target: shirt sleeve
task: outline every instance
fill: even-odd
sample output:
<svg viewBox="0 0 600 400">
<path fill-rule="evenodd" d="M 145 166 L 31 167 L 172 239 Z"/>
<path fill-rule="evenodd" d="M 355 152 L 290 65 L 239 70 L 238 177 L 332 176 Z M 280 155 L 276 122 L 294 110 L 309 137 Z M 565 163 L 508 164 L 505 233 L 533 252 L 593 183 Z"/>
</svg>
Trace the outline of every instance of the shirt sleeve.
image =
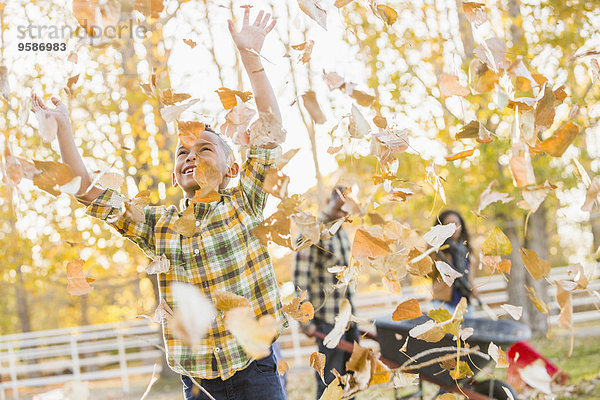
<svg viewBox="0 0 600 400">
<path fill-rule="evenodd" d="M 99 196 L 87 207 L 86 213 L 91 216 L 103 220 L 108 224 L 113 227 L 123 236 L 137 244 L 144 252 L 147 256 L 152 258 L 156 257 L 155 250 L 155 235 L 154 230 L 158 215 L 162 207 L 155 207 L 147 206 L 143 208 L 144 214 L 144 222 L 135 222 L 130 220 L 120 211 L 124 203 L 127 199 L 112 189 L 107 189 Z"/>
<path fill-rule="evenodd" d="M 262 214 L 266 202 L 267 196 L 263 186 L 267 170 L 272 167 L 274 162 L 281 154 L 281 148 L 278 146 L 272 149 L 268 149 L 256 147 L 251 147 L 248 152 L 247 159 L 243 164 L 240 176 L 240 186 L 244 197 L 252 213 L 256 215 Z"/>
</svg>

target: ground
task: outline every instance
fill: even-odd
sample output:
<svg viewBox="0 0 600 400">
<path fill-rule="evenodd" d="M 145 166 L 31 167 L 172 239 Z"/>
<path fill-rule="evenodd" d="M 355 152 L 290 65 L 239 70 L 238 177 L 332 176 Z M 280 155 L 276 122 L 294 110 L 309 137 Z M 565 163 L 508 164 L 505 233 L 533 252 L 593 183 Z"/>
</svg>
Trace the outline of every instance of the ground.
<svg viewBox="0 0 600 400">
<path fill-rule="evenodd" d="M 556 363 L 561 369 L 570 375 L 570 381 L 564 386 L 555 388 L 556 400 L 594 400 L 600 398 L 600 362 L 597 357 L 600 352 L 600 336 L 592 336 L 576 337 L 572 356 L 568 357 L 570 342 L 569 336 L 557 336 L 551 339 L 541 338 L 532 341 L 535 347 L 549 359 Z M 146 388 L 149 378 L 145 377 L 131 380 L 132 390 L 126 394 L 121 391 L 119 386 L 120 381 L 97 383 L 91 383 L 91 400 L 139 400 Z M 315 382 L 312 370 L 306 369 L 299 369 L 288 373 L 288 400 L 310 400 L 314 399 Z M 157 380 L 146 400 L 167 400 L 182 399 L 180 379 L 172 378 Z M 355 398 L 359 400 L 384 399 L 394 399 L 394 390 L 382 387 L 375 387 Z M 426 399 L 434 399 L 438 390 L 432 385 L 426 383 L 425 388 Z M 531 399 L 535 398 L 534 393 L 527 392 L 521 397 Z M 504 371 L 498 371 L 497 376 L 502 377 Z M 544 396 L 536 398 L 543 400 Z"/>
</svg>

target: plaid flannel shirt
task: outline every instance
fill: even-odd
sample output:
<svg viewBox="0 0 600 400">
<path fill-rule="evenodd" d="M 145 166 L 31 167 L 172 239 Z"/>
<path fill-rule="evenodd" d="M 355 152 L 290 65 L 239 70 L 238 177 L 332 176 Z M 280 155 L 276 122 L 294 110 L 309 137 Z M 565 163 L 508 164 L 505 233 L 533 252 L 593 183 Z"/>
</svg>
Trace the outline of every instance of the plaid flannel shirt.
<svg viewBox="0 0 600 400">
<path fill-rule="evenodd" d="M 294 276 L 296 287 L 307 291 L 307 299 L 311 301 L 315 308 L 320 310 L 315 312 L 314 318 L 333 324 L 340 310 L 340 303 L 346 297 L 354 309 L 353 301 L 354 293 L 353 285 L 339 287 L 330 292 L 337 282 L 336 273 L 327 272 L 329 267 L 336 266 L 348 266 L 351 250 L 351 245 L 346 231 L 340 228 L 332 237 L 326 240 L 322 240 L 317 244 L 297 252 Z"/>
<path fill-rule="evenodd" d="M 170 272 L 158 275 L 160 295 L 171 308 L 175 309 L 170 283 L 176 281 L 194 284 L 210 299 L 215 291 L 226 291 L 235 293 L 248 299 L 256 316 L 271 314 L 280 322 L 279 335 L 288 323 L 282 313 L 279 293 L 268 250 L 252 233 L 252 229 L 262 222 L 267 193 L 262 189 L 266 170 L 280 153 L 280 147 L 274 149 L 250 148 L 246 162 L 242 167 L 239 185 L 221 191 L 221 200 L 208 203 L 191 203 L 189 199 L 182 199 L 180 210 L 193 206 L 196 218 L 196 233 L 191 237 L 186 237 L 173 230 L 174 224 L 183 214 L 174 206 L 145 206 L 145 221 L 140 223 L 130 221 L 118 211 L 124 199 L 116 192 L 107 188 L 86 210 L 89 215 L 102 219 L 115 228 L 124 236 L 136 243 L 151 258 L 165 254 L 171 264 Z M 191 348 L 173 336 L 172 320 L 163 321 L 163 334 L 166 347 L 168 364 L 175 372 L 205 379 L 220 378 L 227 379 L 237 371 L 246 368 L 252 361 L 229 331 L 224 326 L 223 313 L 220 313 L 209 328 L 208 333 L 198 346 Z"/>
</svg>

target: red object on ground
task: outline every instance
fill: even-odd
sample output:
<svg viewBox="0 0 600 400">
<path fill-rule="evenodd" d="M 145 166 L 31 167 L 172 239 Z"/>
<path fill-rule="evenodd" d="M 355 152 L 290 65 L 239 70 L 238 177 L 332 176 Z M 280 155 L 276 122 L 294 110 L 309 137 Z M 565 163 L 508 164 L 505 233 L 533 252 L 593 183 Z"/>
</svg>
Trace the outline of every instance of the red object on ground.
<svg viewBox="0 0 600 400">
<path fill-rule="evenodd" d="M 546 370 L 551 377 L 559 383 L 563 384 L 567 381 L 568 375 L 559 369 L 557 366 L 547 359 L 536 350 L 526 341 L 521 341 L 512 345 L 507 351 L 507 356 L 509 361 L 508 376 L 509 384 L 522 383 L 518 370 L 529 365 L 539 359 L 542 359 L 545 364 Z"/>
</svg>

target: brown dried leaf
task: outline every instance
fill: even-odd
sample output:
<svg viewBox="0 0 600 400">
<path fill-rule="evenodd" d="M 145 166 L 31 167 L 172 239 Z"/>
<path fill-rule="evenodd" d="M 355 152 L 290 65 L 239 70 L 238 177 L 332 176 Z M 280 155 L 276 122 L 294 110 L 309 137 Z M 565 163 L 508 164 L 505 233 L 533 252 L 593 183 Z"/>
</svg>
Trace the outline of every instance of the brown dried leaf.
<svg viewBox="0 0 600 400">
<path fill-rule="evenodd" d="M 179 140 L 183 146 L 187 148 L 191 148 L 199 138 L 201 134 L 205 130 L 206 126 L 204 123 L 195 121 L 177 121 L 177 123 Z"/>
<path fill-rule="evenodd" d="M 387 255 L 390 251 L 389 246 L 382 240 L 373 236 L 366 230 L 362 228 L 358 228 L 355 234 L 352 246 L 352 256 L 357 259 L 369 258 L 373 259 Z"/>
<path fill-rule="evenodd" d="M 268 168 L 264 180 L 263 187 L 266 192 L 278 198 L 282 199 L 287 197 L 287 190 L 290 180 L 289 176 L 285 175 L 275 168 Z"/>
<path fill-rule="evenodd" d="M 310 356 L 309 362 L 310 366 L 311 367 L 316 370 L 321 377 L 321 378 L 324 382 L 324 369 L 326 361 L 326 355 L 319 352 L 313 352 Z"/>
<path fill-rule="evenodd" d="M 487 21 L 487 16 L 485 10 L 485 4 L 483 3 L 463 1 L 462 4 L 464 13 L 466 17 L 473 26 L 478 27 Z"/>
<path fill-rule="evenodd" d="M 535 126 L 536 132 L 542 132 L 550 128 L 554 120 L 555 114 L 555 106 L 554 104 L 556 99 L 554 93 L 549 85 L 544 85 L 544 93 L 542 98 L 538 102 L 535 109 Z"/>
<path fill-rule="evenodd" d="M 556 281 L 556 290 L 557 288 L 556 297 L 557 301 L 560 311 L 558 322 L 559 326 L 563 328 L 572 328 L 572 318 L 573 310 L 572 299 L 572 295 L 570 291 L 566 290 L 561 286 L 560 282 Z"/>
<path fill-rule="evenodd" d="M 506 58 L 507 52 L 505 42 L 501 39 L 497 37 L 493 37 L 485 40 L 474 52 L 474 55 L 480 60 L 496 72 L 499 72 L 500 70 L 507 69 L 510 65 L 509 61 Z"/>
<path fill-rule="evenodd" d="M 477 214 L 481 213 L 486 207 L 495 202 L 499 201 L 503 203 L 508 203 L 514 199 L 506 193 L 494 192 L 492 190 L 497 184 L 496 180 L 491 182 L 481 194 L 478 200 L 477 207 Z"/>
<path fill-rule="evenodd" d="M 310 116 L 316 124 L 322 124 L 326 122 L 326 118 L 317 100 L 315 91 L 310 90 L 305 93 L 302 96 L 303 103 L 305 108 L 308 112 Z"/>
<path fill-rule="evenodd" d="M 145 272 L 148 274 L 156 274 L 167 273 L 170 269 L 170 260 L 165 256 L 167 255 L 163 254 L 156 258 L 146 267 Z"/>
<path fill-rule="evenodd" d="M 52 161 L 45 161 L 33 160 L 35 168 L 41 172 L 33 176 L 33 183 L 41 189 L 55 196 L 59 196 L 60 192 L 58 188 L 73 181 L 74 177 L 73 172 L 70 166 L 63 163 Z"/>
<path fill-rule="evenodd" d="M 237 294 L 226 291 L 220 290 L 213 293 L 212 294 L 214 304 L 217 309 L 224 311 L 228 311 L 234 308 L 239 307 L 251 307 L 250 301 L 246 298 Z"/>
<path fill-rule="evenodd" d="M 454 95 L 464 97 L 470 94 L 469 90 L 461 85 L 457 76 L 449 74 L 444 73 L 437 76 L 440 93 L 442 97 L 449 97 Z"/>
<path fill-rule="evenodd" d="M 362 91 L 355 89 L 353 89 L 351 95 L 350 93 L 350 97 L 354 98 L 357 102 L 360 105 L 364 107 L 369 107 L 375 100 L 375 96 L 370 95 Z"/>
<path fill-rule="evenodd" d="M 375 4 L 372 8 L 376 16 L 383 20 L 388 26 L 392 25 L 396 22 L 398 18 L 398 14 L 393 8 L 383 4 Z"/>
<path fill-rule="evenodd" d="M 513 182 L 516 187 L 523 187 L 535 184 L 535 176 L 531 160 L 529 149 L 523 146 L 524 147 L 517 147 L 513 148 L 513 154 L 509 162 L 511 173 L 513 177 Z"/>
<path fill-rule="evenodd" d="M 579 128 L 572 122 L 568 122 L 561 126 L 552 136 L 545 140 L 536 148 L 545 152 L 553 157 L 561 157 L 577 136 L 579 132 Z"/>
<path fill-rule="evenodd" d="M 269 355 L 271 351 L 271 345 L 279 329 L 279 324 L 273 316 L 269 314 L 261 315 L 257 321 L 253 311 L 249 308 L 242 307 L 231 309 L 225 313 L 225 326 L 234 336 L 247 354 L 256 359 L 265 357 Z"/>
<path fill-rule="evenodd" d="M 193 236 L 196 230 L 196 218 L 194 212 L 194 207 L 190 204 L 183 212 L 181 216 L 177 219 L 173 225 L 173 230 L 178 233 L 184 236 L 189 237 Z"/>
<path fill-rule="evenodd" d="M 489 143 L 493 141 L 491 134 L 484 126 L 477 121 L 473 120 L 466 125 L 462 127 L 456 135 L 456 140 L 465 139 L 474 139 L 478 142 L 484 144 Z"/>
<path fill-rule="evenodd" d="M 302 55 L 300 57 L 299 61 L 305 64 L 309 62 L 311 58 L 312 51 L 314 46 L 314 41 L 312 40 L 307 41 L 309 42 L 304 42 L 298 45 L 291 45 L 292 49 L 299 51 L 302 51 Z"/>
<path fill-rule="evenodd" d="M 536 252 L 523 248 L 521 250 L 521 258 L 526 268 L 531 275 L 536 281 L 546 276 L 550 273 L 551 268 L 550 264 L 546 261 L 539 258 Z"/>
<path fill-rule="evenodd" d="M 491 91 L 495 86 L 499 79 L 499 76 L 485 64 L 474 58 L 470 63 L 468 72 L 469 86 L 473 91 L 475 93 L 486 93 Z"/>
<path fill-rule="evenodd" d="M 289 370 L 289 366 L 287 362 L 283 359 L 278 359 L 277 362 L 277 371 L 280 376 L 284 376 Z"/>
<path fill-rule="evenodd" d="M 538 296 L 534 287 L 526 286 L 527 291 L 526 295 L 535 307 L 541 312 L 545 314 L 549 314 L 549 308 L 547 304 Z"/>
<path fill-rule="evenodd" d="M 183 42 L 191 48 L 194 48 L 197 44 L 196 42 L 190 39 L 183 39 Z"/>
<path fill-rule="evenodd" d="M 323 29 L 327 29 L 326 23 L 327 21 L 327 17 L 326 10 L 319 5 L 317 0 L 297 0 L 301 10 L 312 19 L 320 25 Z"/>
<path fill-rule="evenodd" d="M 138 11 L 144 15 L 144 16 L 154 18 L 158 18 L 160 13 L 164 10 L 164 0 L 135 0 L 134 9 Z"/>
<path fill-rule="evenodd" d="M 446 161 L 453 161 L 464 158 L 472 156 L 476 148 L 472 148 L 454 154 L 449 156 L 445 156 Z"/>
<path fill-rule="evenodd" d="M 258 147 L 275 144 L 278 145 L 285 141 L 286 133 L 282 126 L 280 121 L 270 112 L 259 112 L 259 118 L 249 127 L 249 138 L 250 144 Z"/>
<path fill-rule="evenodd" d="M 165 89 L 160 92 L 160 99 L 163 104 L 168 105 L 174 105 L 174 104 L 185 100 L 191 97 L 192 96 L 186 93 L 175 93 L 170 89 Z"/>
</svg>

